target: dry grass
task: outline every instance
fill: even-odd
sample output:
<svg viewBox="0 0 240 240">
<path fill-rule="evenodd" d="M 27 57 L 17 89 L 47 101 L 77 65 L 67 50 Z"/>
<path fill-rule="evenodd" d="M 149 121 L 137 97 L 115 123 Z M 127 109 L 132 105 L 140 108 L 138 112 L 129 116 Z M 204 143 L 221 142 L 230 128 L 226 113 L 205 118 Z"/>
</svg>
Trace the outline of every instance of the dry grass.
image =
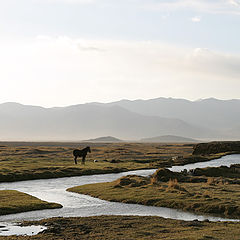
<svg viewBox="0 0 240 240">
<path fill-rule="evenodd" d="M 170 180 L 168 183 L 164 182 L 158 182 L 158 184 L 135 185 L 130 183 L 130 179 L 128 179 L 128 184 L 123 185 L 120 189 L 115 187 L 118 180 L 111 183 L 100 183 L 81 186 L 68 189 L 70 191 L 88 195 L 110 201 L 113 201 L 129 203 L 133 203 L 180 209 L 197 213 L 202 213 L 216 215 L 224 217 L 240 218 L 240 184 L 230 184 L 224 185 L 220 184 L 210 185 L 206 183 L 200 183 L 182 182 L 180 183 L 176 180 Z"/>
<path fill-rule="evenodd" d="M 30 237 L 24 236 L 0 237 L 0 239 L 9 240 L 79 240 L 146 240 L 160 239 L 171 240 L 206 240 L 210 239 L 215 240 L 239 240 L 240 232 L 240 223 L 226 222 L 219 222 L 215 223 L 207 222 L 199 222 L 197 221 L 189 222 L 167 219 L 156 217 L 122 216 L 94 216 L 96 217 L 73 218 L 56 218 L 44 220 L 37 222 L 32 222 L 35 224 L 48 225 L 48 230 L 43 233 Z"/>
<path fill-rule="evenodd" d="M 171 157 L 177 155 L 183 155 L 190 156 L 192 151 L 192 145 L 175 144 L 169 145 L 164 144 L 130 143 L 100 143 L 96 144 L 92 143 L 83 143 L 79 144 L 73 143 L 60 143 L 56 144 L 44 143 L 16 143 L 0 143 L 0 181 L 14 181 L 34 179 L 62 177 L 95 174 L 117 172 L 140 169 L 153 168 L 160 166 L 170 166 L 175 163 L 172 161 Z M 86 158 L 86 165 L 81 165 L 79 160 L 79 164 L 75 166 L 73 159 L 72 150 L 76 148 L 82 148 L 88 145 L 91 147 L 92 151 Z M 97 159 L 97 163 L 93 161 Z"/>
<path fill-rule="evenodd" d="M 177 179 L 170 179 L 168 183 L 168 185 L 166 189 L 166 191 L 170 191 L 175 190 L 185 192 L 189 193 L 188 192 L 184 187 L 179 184 Z"/>
<path fill-rule="evenodd" d="M 208 177 L 207 180 L 207 184 L 210 185 L 215 185 L 215 181 L 214 177 Z"/>
</svg>

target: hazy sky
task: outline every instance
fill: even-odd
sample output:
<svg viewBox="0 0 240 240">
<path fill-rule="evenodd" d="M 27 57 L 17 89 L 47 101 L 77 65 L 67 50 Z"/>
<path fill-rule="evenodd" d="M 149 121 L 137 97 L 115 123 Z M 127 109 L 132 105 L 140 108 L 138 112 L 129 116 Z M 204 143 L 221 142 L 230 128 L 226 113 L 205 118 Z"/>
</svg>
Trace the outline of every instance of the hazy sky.
<svg viewBox="0 0 240 240">
<path fill-rule="evenodd" d="M 186 98 L 192 100 L 201 98 L 214 97 L 222 99 L 240 98 L 240 0 L 20 0 L 0 0 L 0 103 L 11 101 L 48 107 L 55 106 L 62 106 L 95 101 L 106 102 L 123 99 L 146 99 L 160 97 Z"/>
</svg>

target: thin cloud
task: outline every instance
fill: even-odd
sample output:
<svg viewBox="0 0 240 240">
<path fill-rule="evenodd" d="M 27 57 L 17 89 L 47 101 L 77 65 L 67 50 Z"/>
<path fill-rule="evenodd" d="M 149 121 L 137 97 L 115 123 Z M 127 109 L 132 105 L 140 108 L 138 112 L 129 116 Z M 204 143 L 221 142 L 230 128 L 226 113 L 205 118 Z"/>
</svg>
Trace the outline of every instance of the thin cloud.
<svg viewBox="0 0 240 240">
<path fill-rule="evenodd" d="M 86 39 L 70 38 L 65 36 L 56 38 L 41 35 L 37 40 L 31 43 L 8 45 L 0 45 L 0 62 L 1 68 L 0 79 L 4 79 L 0 92 L 0 101 L 4 102 L 8 100 L 47 106 L 62 105 L 69 105 L 80 102 L 99 101 L 111 101 L 123 98 L 133 99 L 140 98 L 152 98 L 162 96 L 172 96 L 193 99 L 210 96 L 222 98 L 239 98 L 240 56 L 214 52 L 208 49 L 199 48 L 195 49 L 183 48 L 158 42 L 136 41 L 90 40 Z M 102 48 L 104 51 L 97 50 Z"/>
<path fill-rule="evenodd" d="M 226 54 L 215 52 L 205 48 L 197 48 L 192 51 L 192 52 L 187 60 L 192 69 L 199 72 L 206 73 L 206 75 L 210 74 L 212 76 L 218 77 L 225 80 L 226 82 L 228 77 L 236 80 L 236 79 L 240 77 L 240 56 L 237 56 Z"/>
<path fill-rule="evenodd" d="M 166 11 L 166 10 L 170 12 L 172 11 L 185 10 L 193 10 L 199 12 L 218 14 L 240 14 L 239 10 L 240 9 L 235 7 L 240 5 L 240 2 L 236 0 L 210 0 L 212 1 L 206 0 L 177 0 L 169 1 L 166 0 L 162 1 L 157 1 L 145 2 L 144 7 L 145 8 L 158 11 Z"/>
<path fill-rule="evenodd" d="M 95 41 L 91 41 L 89 40 L 87 41 L 83 39 L 73 39 L 69 37 L 66 36 L 52 37 L 45 35 L 40 35 L 36 37 L 36 42 L 40 43 L 41 45 L 45 44 L 53 47 L 60 46 L 64 47 L 63 46 L 71 48 L 76 50 L 85 51 L 97 51 L 101 52 L 106 50 L 107 49 L 101 48 L 97 45 Z"/>
<path fill-rule="evenodd" d="M 240 5 L 240 1 L 234 0 L 229 0 L 229 3 L 235 6 L 239 7 Z"/>
<path fill-rule="evenodd" d="M 201 20 L 201 18 L 196 16 L 190 19 L 192 20 L 190 21 L 195 22 L 200 22 Z"/>
<path fill-rule="evenodd" d="M 59 3 L 72 4 L 91 4 L 96 2 L 96 0 L 35 0 L 35 2 L 48 3 L 57 3 L 55 4 Z"/>
</svg>

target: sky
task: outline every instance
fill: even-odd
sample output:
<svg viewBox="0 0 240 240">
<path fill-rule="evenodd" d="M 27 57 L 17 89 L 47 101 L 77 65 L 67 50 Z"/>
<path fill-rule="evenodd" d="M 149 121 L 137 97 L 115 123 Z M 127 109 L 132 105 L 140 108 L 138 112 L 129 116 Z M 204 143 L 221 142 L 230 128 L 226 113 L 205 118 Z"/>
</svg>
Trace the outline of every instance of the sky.
<svg viewBox="0 0 240 240">
<path fill-rule="evenodd" d="M 9 102 L 17 102 L 29 105 L 37 105 L 46 107 L 65 106 L 90 102 L 109 102 L 124 99 L 148 99 L 160 97 L 185 98 L 191 100 L 214 97 L 220 99 L 229 99 L 240 98 L 240 0 L 100 0 L 0 0 L 0 103 Z"/>
</svg>

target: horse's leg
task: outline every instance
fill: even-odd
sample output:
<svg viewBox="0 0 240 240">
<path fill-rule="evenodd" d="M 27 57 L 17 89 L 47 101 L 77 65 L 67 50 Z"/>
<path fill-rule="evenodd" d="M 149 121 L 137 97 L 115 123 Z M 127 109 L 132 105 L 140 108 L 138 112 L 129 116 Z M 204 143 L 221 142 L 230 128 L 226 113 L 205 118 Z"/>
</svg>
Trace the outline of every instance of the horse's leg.
<svg viewBox="0 0 240 240">
<path fill-rule="evenodd" d="M 86 165 L 85 164 L 85 160 L 86 156 L 84 155 L 82 158 L 82 164 Z"/>
<path fill-rule="evenodd" d="M 77 164 L 77 156 L 74 157 L 75 164 Z"/>
</svg>

